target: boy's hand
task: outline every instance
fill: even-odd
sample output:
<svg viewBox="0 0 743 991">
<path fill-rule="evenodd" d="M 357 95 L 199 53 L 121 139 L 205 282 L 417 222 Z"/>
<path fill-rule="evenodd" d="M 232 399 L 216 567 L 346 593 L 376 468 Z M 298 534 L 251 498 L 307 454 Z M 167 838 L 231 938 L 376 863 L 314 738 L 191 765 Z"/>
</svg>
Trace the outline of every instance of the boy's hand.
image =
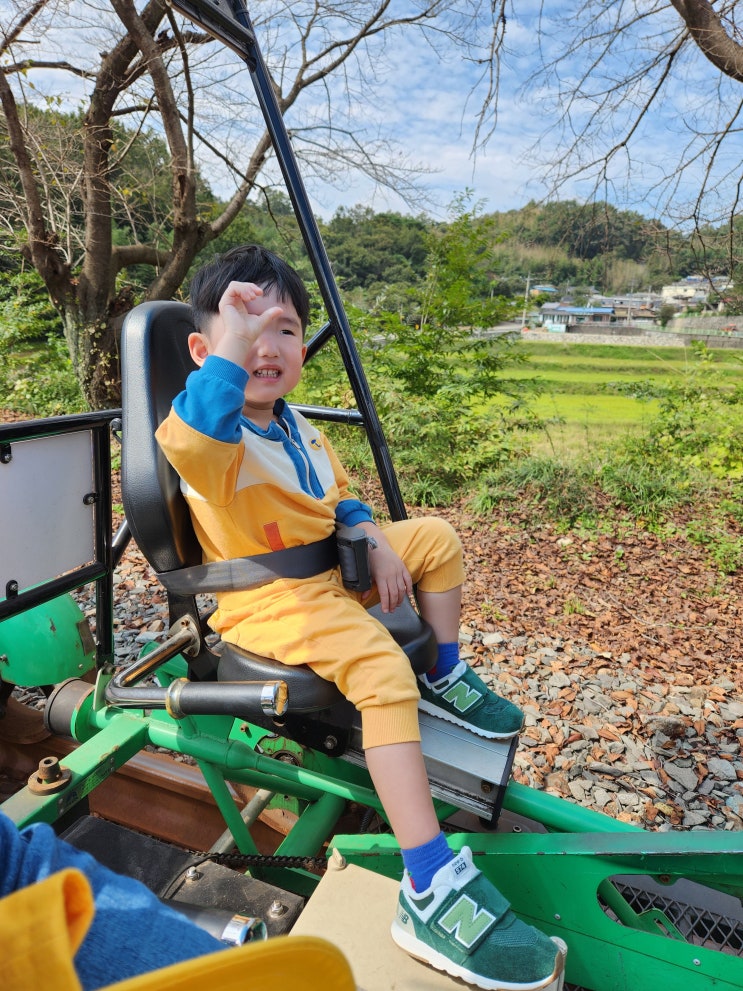
<svg viewBox="0 0 743 991">
<path fill-rule="evenodd" d="M 251 306 L 254 301 L 265 294 L 260 286 L 250 283 L 232 281 L 228 286 L 220 300 L 218 309 L 223 323 L 224 333 L 216 349 L 223 357 L 232 357 L 234 347 L 247 353 L 261 334 L 267 322 L 283 312 L 280 306 L 272 307 L 256 314 Z"/>
<path fill-rule="evenodd" d="M 377 547 L 370 550 L 369 555 L 371 575 L 377 588 L 383 613 L 393 612 L 402 602 L 404 598 L 411 595 L 414 589 L 411 576 L 403 561 L 392 548 L 380 530 L 373 524 L 362 524 L 363 528 L 377 541 Z M 363 602 L 371 595 L 371 590 L 362 596 Z"/>
</svg>

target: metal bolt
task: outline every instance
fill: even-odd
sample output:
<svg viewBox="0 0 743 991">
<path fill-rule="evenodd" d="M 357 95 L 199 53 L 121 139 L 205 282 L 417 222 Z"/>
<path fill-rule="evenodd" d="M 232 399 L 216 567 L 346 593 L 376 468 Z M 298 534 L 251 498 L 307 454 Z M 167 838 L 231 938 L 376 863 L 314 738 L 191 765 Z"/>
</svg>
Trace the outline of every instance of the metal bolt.
<svg viewBox="0 0 743 991">
<path fill-rule="evenodd" d="M 202 875 L 196 868 L 195 866 L 192 866 L 187 869 L 185 876 L 188 881 L 194 881 L 200 879 Z"/>
<path fill-rule="evenodd" d="M 701 965 L 701 961 L 697 958 L 694 958 L 693 961 L 692 960 L 694 966 L 699 966 Z"/>
<path fill-rule="evenodd" d="M 62 776 L 62 772 L 60 767 L 58 758 L 52 756 L 40 759 L 37 773 L 39 778 L 45 782 L 51 782 L 59 780 Z"/>
<path fill-rule="evenodd" d="M 492 783 L 484 780 L 480 783 L 481 791 L 485 794 L 490 794 L 493 789 Z"/>
<path fill-rule="evenodd" d="M 331 751 L 335 749 L 338 745 L 338 741 L 336 737 L 332 735 L 328 735 L 325 739 L 323 744 L 326 750 Z"/>
<path fill-rule="evenodd" d="M 51 756 L 40 759 L 37 770 L 30 775 L 27 783 L 30 791 L 36 795 L 42 795 L 53 794 L 63 789 L 71 780 L 71 773 L 69 769 L 61 766 L 57 757 Z"/>
<path fill-rule="evenodd" d="M 561 920 L 561 916 L 559 913 L 555 913 L 554 917 L 556 921 L 560 921 Z"/>
<path fill-rule="evenodd" d="M 278 918 L 287 912 L 287 907 L 278 899 L 274 899 L 269 908 L 269 915 L 274 918 Z"/>
</svg>

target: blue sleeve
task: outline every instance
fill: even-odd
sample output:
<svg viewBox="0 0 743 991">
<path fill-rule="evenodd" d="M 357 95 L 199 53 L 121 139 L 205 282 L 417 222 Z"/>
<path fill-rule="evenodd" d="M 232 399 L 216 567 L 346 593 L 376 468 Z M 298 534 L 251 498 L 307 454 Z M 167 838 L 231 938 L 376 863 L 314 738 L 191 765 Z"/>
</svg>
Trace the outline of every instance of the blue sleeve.
<svg viewBox="0 0 743 991">
<path fill-rule="evenodd" d="M 339 523 L 350 527 L 362 522 L 373 522 L 373 516 L 371 507 L 357 499 L 348 498 L 339 502 L 336 508 L 336 519 Z"/>
<path fill-rule="evenodd" d="M 19 830 L 10 818 L 0 812 L 0 897 L 69 867 L 82 871 L 90 882 L 95 902 L 95 914 L 91 927 L 75 957 L 75 968 L 85 991 L 110 985 L 113 967 L 117 980 L 123 980 L 164 966 L 223 949 L 225 945 L 161 902 L 146 886 L 135 880 L 117 874 L 102 865 L 91 856 L 60 840 L 48 824 L 38 824 Z"/>
<path fill-rule="evenodd" d="M 241 438 L 240 418 L 245 400 L 244 393 L 249 374 L 237 364 L 215 355 L 209 355 L 202 366 L 188 376 L 184 390 L 174 399 L 173 408 L 180 418 L 191 427 L 212 438 L 230 443 L 238 443 Z"/>
</svg>

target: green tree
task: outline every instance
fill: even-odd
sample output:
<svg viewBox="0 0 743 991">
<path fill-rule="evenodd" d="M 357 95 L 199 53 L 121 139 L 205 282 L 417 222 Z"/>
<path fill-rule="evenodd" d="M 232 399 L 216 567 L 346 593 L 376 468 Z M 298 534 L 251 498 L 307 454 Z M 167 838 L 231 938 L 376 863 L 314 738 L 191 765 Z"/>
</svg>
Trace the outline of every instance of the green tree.
<svg viewBox="0 0 743 991">
<path fill-rule="evenodd" d="M 665 328 L 670 321 L 676 314 L 676 309 L 673 305 L 666 303 L 661 305 L 658 314 L 658 319 L 661 326 Z"/>
<path fill-rule="evenodd" d="M 518 446 L 518 429 L 530 415 L 510 402 L 494 402 L 495 395 L 503 392 L 502 370 L 520 359 L 508 338 L 482 333 L 513 314 L 514 303 L 491 294 L 492 238 L 490 227 L 464 195 L 455 202 L 449 223 L 430 226 L 426 236 L 427 252 L 425 277 L 410 293 L 418 320 L 402 320 L 399 313 L 377 307 L 371 310 L 351 310 L 354 326 L 362 351 L 369 355 L 366 365 L 375 399 L 388 433 L 394 440 L 396 464 L 405 496 L 419 503 L 447 502 L 465 483 L 513 456 Z M 355 459 L 353 450 L 347 452 L 351 463 L 361 468 L 364 455 Z"/>
<path fill-rule="evenodd" d="M 374 213 L 369 207 L 357 206 L 351 209 L 340 208 L 330 221 L 321 227 L 323 237 L 333 262 L 335 276 L 343 289 L 366 288 L 376 285 L 409 284 L 416 282 L 424 273 L 427 249 L 426 242 L 426 230 L 430 223 L 427 219 L 386 212 Z"/>
</svg>

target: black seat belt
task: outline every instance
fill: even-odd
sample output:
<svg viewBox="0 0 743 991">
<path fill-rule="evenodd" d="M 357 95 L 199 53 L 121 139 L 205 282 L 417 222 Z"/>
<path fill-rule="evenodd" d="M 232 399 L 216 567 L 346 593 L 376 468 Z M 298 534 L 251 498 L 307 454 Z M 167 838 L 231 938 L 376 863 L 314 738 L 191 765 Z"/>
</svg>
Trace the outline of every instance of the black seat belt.
<svg viewBox="0 0 743 991">
<path fill-rule="evenodd" d="M 322 540 L 266 553 L 187 567 L 157 574 L 159 580 L 169 593 L 180 596 L 207 593 L 255 589 L 279 579 L 303 579 L 313 577 L 340 565 L 344 584 L 349 588 L 362 592 L 371 588 L 371 578 L 368 568 L 368 537 L 361 527 L 338 526 L 334 532 Z"/>
<path fill-rule="evenodd" d="M 328 537 L 316 542 L 262 554 L 193 566 L 158 574 L 158 578 L 167 590 L 176 595 L 185 595 L 257 588 L 280 578 L 309 578 L 338 566 L 338 557 L 335 532 Z"/>
</svg>

